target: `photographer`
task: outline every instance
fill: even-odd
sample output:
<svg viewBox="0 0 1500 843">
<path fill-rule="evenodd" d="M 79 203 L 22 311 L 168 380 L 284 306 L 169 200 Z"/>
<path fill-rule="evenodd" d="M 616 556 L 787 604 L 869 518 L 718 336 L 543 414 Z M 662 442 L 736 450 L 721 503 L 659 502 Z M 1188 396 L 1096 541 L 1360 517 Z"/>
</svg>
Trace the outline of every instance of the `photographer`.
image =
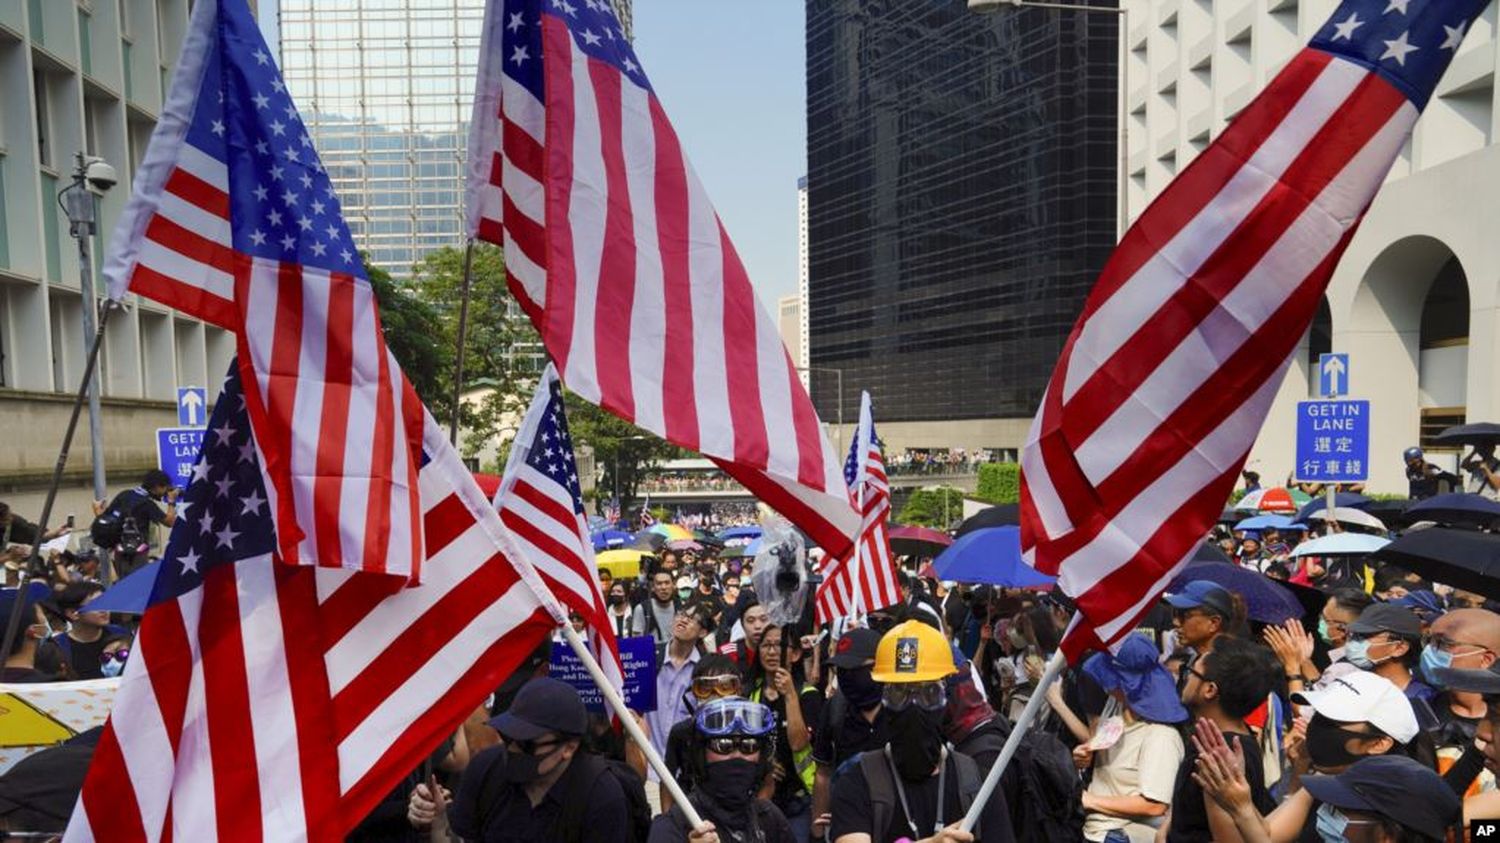
<svg viewBox="0 0 1500 843">
<path fill-rule="evenodd" d="M 1492 500 L 1500 500 L 1500 461 L 1494 454 L 1495 446 L 1493 442 L 1481 445 L 1475 445 L 1473 450 L 1463 461 L 1460 467 L 1468 473 L 1465 490 Z"/>
<path fill-rule="evenodd" d="M 156 524 L 169 529 L 175 522 L 178 514 L 176 502 L 181 490 L 172 485 L 170 477 L 159 469 L 150 469 L 145 473 L 139 486 L 121 492 L 106 505 L 102 502 L 94 502 L 97 514 L 89 529 L 96 547 L 111 553 L 117 579 L 127 576 L 145 565 L 150 560 L 153 543 L 150 533 L 151 525 Z M 165 511 L 158 505 L 157 501 L 165 501 Z"/>
</svg>

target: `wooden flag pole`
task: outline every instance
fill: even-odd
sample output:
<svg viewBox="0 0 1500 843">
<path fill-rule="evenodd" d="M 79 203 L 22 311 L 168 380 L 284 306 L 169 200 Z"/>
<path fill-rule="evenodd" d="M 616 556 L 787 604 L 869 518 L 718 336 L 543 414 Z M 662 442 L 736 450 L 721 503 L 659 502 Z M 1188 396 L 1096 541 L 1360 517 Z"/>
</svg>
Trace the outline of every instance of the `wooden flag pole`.
<svg viewBox="0 0 1500 843">
<path fill-rule="evenodd" d="M 582 662 L 629 735 L 640 747 L 650 765 L 657 773 L 661 781 L 668 789 L 676 806 L 681 808 L 692 829 L 704 822 L 639 725 L 612 684 L 608 681 L 593 654 L 569 623 L 562 623 L 561 629 L 569 645 Z"/>
</svg>

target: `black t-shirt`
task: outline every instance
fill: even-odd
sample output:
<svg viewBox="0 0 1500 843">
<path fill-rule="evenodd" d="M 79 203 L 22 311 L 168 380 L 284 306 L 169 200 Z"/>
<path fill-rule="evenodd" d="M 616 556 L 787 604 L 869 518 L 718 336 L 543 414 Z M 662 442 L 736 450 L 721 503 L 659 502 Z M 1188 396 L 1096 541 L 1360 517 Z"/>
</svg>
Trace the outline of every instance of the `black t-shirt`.
<svg viewBox="0 0 1500 843">
<path fill-rule="evenodd" d="M 503 777 L 505 747 L 497 746 L 485 750 L 474 757 L 465 772 L 448 814 L 452 830 L 466 840 L 484 843 L 531 843 L 554 838 L 553 830 L 564 812 L 584 811 L 581 841 L 585 843 L 625 843 L 628 831 L 628 808 L 624 792 L 611 773 L 598 773 L 588 785 L 586 805 L 566 805 L 575 774 L 587 774 L 591 770 L 571 767 L 533 808 L 523 786 L 503 782 L 498 785 L 492 782 L 489 789 L 495 794 L 493 801 L 482 809 L 480 804 L 486 776 Z M 602 764 L 584 753 L 577 753 L 571 764 Z"/>
<path fill-rule="evenodd" d="M 1190 741 L 1175 780 L 1171 806 L 1171 822 L 1167 840 L 1171 843 L 1195 843 L 1212 838 L 1203 790 L 1191 777 L 1198 754 Z M 1225 733 L 1226 740 L 1232 738 L 1240 743 L 1245 759 L 1245 776 L 1251 791 L 1251 799 L 1257 810 L 1263 814 L 1271 813 L 1276 804 L 1265 788 L 1261 750 L 1252 735 Z"/>
<path fill-rule="evenodd" d="M 822 709 L 818 723 L 814 729 L 813 758 L 817 763 L 837 768 L 849 758 L 863 751 L 879 748 L 888 742 L 887 715 L 883 707 L 879 709 L 873 722 L 867 720 L 863 714 L 845 701 L 834 702 L 842 695 L 837 693 Z M 844 712 L 840 722 L 833 722 L 840 712 Z"/>
<path fill-rule="evenodd" d="M 894 801 L 889 828 L 872 830 L 872 801 L 862 764 L 851 764 L 833 783 L 831 805 L 832 821 L 827 838 L 834 841 L 846 834 L 868 833 L 873 843 L 886 843 L 905 837 L 916 840 L 933 834 L 937 823 L 946 826 L 961 820 L 964 815 L 957 782 L 958 777 L 953 760 L 949 758 L 940 818 L 937 809 L 939 776 L 932 776 L 920 783 L 898 781 L 905 793 L 906 802 L 915 818 L 915 829 L 909 824 L 899 796 Z M 1008 807 L 1003 794 L 997 790 L 986 804 L 980 815 L 978 840 L 982 843 L 1010 843 L 1016 839 L 1011 828 Z"/>
<path fill-rule="evenodd" d="M 95 642 L 81 642 L 70 639 L 66 642 L 59 641 L 59 647 L 68 654 L 68 661 L 77 680 L 103 678 L 101 658 L 107 636 L 102 634 Z"/>
<path fill-rule="evenodd" d="M 689 760 L 690 739 L 695 726 L 694 719 L 690 717 L 675 723 L 669 732 L 667 741 L 663 754 L 663 762 L 685 792 L 691 791 L 696 782 Z"/>
<path fill-rule="evenodd" d="M 33 545 L 37 543 L 38 535 L 38 530 L 36 525 L 13 513 L 10 517 L 10 522 L 4 529 L 4 538 L 7 543 L 29 544 Z M 0 545 L 1 550 L 4 545 Z"/>
</svg>

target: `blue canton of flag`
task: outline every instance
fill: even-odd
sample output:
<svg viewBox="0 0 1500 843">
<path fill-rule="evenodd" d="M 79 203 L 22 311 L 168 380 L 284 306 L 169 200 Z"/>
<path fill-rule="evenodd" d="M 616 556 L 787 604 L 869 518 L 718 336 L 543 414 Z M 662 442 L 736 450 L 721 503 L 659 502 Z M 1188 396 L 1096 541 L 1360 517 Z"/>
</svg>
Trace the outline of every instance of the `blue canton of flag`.
<svg viewBox="0 0 1500 843">
<path fill-rule="evenodd" d="M 858 479 L 862 451 L 860 438 L 857 432 L 850 446 L 849 452 L 844 465 L 844 476 L 846 485 L 852 488 Z M 870 436 L 869 445 L 878 449 L 883 445 L 876 432 L 872 421 L 869 432 Z"/>
<path fill-rule="evenodd" d="M 1452 19 L 1428 11 L 1442 8 L 1449 0 L 1346 0 L 1331 17 L 1329 22 L 1310 42 L 1310 47 L 1346 57 L 1373 70 L 1408 97 L 1419 109 L 1425 107 L 1443 72 L 1463 41 L 1472 12 L 1468 3 L 1453 3 Z"/>
<path fill-rule="evenodd" d="M 178 503 L 178 519 L 171 531 L 151 599 L 151 604 L 174 599 L 202 585 L 203 578 L 216 567 L 271 554 L 275 547 L 275 533 L 237 371 L 234 364 L 216 403 L 191 480 Z"/>
<path fill-rule="evenodd" d="M 550 397 L 537 426 L 535 438 L 529 449 L 526 462 L 534 470 L 545 475 L 566 489 L 571 498 L 574 512 L 582 516 L 585 512 L 581 494 L 573 446 L 563 405 L 560 381 L 554 380 L 550 387 Z"/>
<path fill-rule="evenodd" d="M 650 90 L 650 85 L 624 32 L 607 0 L 539 0 L 533 6 L 547 5 L 558 18 L 566 23 L 577 48 L 590 57 L 609 64 L 641 87 Z M 544 98 L 542 58 L 542 32 L 540 12 L 531 11 L 533 4 L 510 4 L 507 10 L 501 47 L 505 74 L 521 84 L 539 100 Z"/>
</svg>

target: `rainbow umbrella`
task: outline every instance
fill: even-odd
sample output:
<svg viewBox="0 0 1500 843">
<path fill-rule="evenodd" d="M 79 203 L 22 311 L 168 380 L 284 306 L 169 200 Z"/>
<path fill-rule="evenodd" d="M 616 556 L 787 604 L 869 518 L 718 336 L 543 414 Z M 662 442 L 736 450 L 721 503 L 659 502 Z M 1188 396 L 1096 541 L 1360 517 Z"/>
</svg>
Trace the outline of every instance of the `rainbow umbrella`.
<svg viewBox="0 0 1500 843">
<path fill-rule="evenodd" d="M 694 536 L 691 531 L 677 524 L 659 523 L 650 527 L 645 531 L 661 536 L 670 542 L 683 540 L 690 541 L 694 540 Z"/>
</svg>

